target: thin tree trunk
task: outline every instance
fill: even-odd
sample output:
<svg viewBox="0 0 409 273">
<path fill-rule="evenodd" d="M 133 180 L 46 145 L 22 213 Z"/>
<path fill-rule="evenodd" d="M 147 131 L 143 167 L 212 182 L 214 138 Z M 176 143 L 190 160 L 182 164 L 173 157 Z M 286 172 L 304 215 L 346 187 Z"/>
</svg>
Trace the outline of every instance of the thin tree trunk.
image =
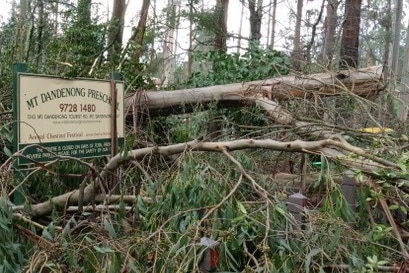
<svg viewBox="0 0 409 273">
<path fill-rule="evenodd" d="M 148 13 L 150 4 L 150 0 L 143 0 L 142 6 L 140 14 L 140 18 L 137 26 L 132 35 L 136 45 L 136 49 L 134 50 L 133 57 L 134 60 L 139 61 L 140 58 L 142 54 L 143 42 L 145 34 L 147 22 Z"/>
<path fill-rule="evenodd" d="M 327 6 L 326 10 L 327 12 L 327 16 L 325 20 L 325 34 L 323 54 L 322 61 L 323 61 L 323 65 L 329 69 L 332 67 L 332 62 L 334 54 L 336 37 L 337 17 L 337 13 L 339 4 L 339 0 L 327 0 Z"/>
<path fill-rule="evenodd" d="M 240 54 L 241 47 L 242 35 L 242 29 L 244 14 L 244 5 L 241 1 L 241 7 L 240 20 L 238 34 L 238 39 L 237 50 L 237 54 Z"/>
<path fill-rule="evenodd" d="M 387 80 L 390 78 L 390 67 L 389 69 L 390 61 L 390 54 L 392 42 L 392 5 L 391 0 L 386 0 L 387 5 L 384 17 L 380 22 L 385 32 L 384 54 L 383 58 L 384 74 L 384 79 Z M 392 104 L 387 101 L 387 96 L 380 96 L 379 100 L 381 105 L 386 109 L 392 110 L 393 108 Z M 379 119 L 383 124 L 388 122 L 387 112 L 380 112 Z"/>
<path fill-rule="evenodd" d="M 262 10 L 263 0 L 258 0 L 256 6 L 256 0 L 248 0 L 250 16 L 250 41 L 254 41 L 259 42 L 261 38 L 261 26 L 263 13 Z"/>
<path fill-rule="evenodd" d="M 385 68 L 389 65 L 390 61 L 390 55 L 392 40 L 392 5 L 391 0 L 386 0 L 387 4 L 385 19 L 381 20 L 381 25 L 385 30 L 385 37 L 384 50 L 383 63 L 385 67 Z M 389 79 L 389 69 L 386 69 L 385 69 L 385 79 Z"/>
<path fill-rule="evenodd" d="M 401 92 L 402 106 L 401 104 L 398 110 L 398 117 L 402 122 L 406 122 L 407 120 L 409 109 L 408 107 L 409 103 L 409 49 L 409 23 L 408 23 L 406 35 L 406 44 L 404 58 L 403 57 L 402 77 L 401 81 L 402 83 Z"/>
<path fill-rule="evenodd" d="M 58 34 L 59 22 L 58 18 L 59 16 L 59 3 L 57 1 L 52 4 L 53 6 L 53 16 L 54 21 L 53 34 L 56 36 Z"/>
<path fill-rule="evenodd" d="M 227 24 L 228 10 L 229 0 L 217 0 L 216 8 L 218 27 L 216 30 L 215 41 L 215 49 L 220 52 L 226 52 L 227 50 L 226 39 L 227 41 Z"/>
<path fill-rule="evenodd" d="M 117 56 L 121 51 L 123 35 L 124 25 L 124 21 L 126 6 L 125 0 L 114 0 L 113 9 L 110 22 L 110 26 L 108 34 L 108 47 L 109 45 L 108 54 L 108 60 L 112 61 L 114 56 Z"/>
<path fill-rule="evenodd" d="M 192 74 L 193 60 L 193 21 L 191 20 L 189 20 L 189 45 L 188 54 L 187 73 L 187 74 L 189 78 Z M 193 8 L 193 4 L 192 0 L 190 0 L 189 3 L 189 13 L 192 14 L 194 10 Z"/>
<path fill-rule="evenodd" d="M 400 37 L 402 14 L 403 0 L 395 0 L 395 7 L 394 16 L 395 14 L 393 29 L 393 39 L 391 67 L 392 71 L 393 77 L 396 81 L 397 74 L 398 76 L 399 57 L 400 41 Z"/>
<path fill-rule="evenodd" d="M 43 52 L 43 31 L 46 26 L 46 22 L 44 10 L 44 5 L 43 0 L 37 0 L 38 4 L 39 14 L 38 13 L 39 19 L 38 28 L 37 33 L 38 31 L 37 38 L 37 42 L 36 61 L 36 66 L 37 68 L 41 67 Z"/>
<path fill-rule="evenodd" d="M 168 27 L 165 36 L 164 44 L 163 61 L 162 81 L 164 87 L 168 86 L 172 81 L 171 77 L 172 73 L 173 53 L 174 45 L 175 25 L 176 7 L 173 0 L 168 0 L 168 10 L 169 14 L 167 19 Z"/>
<path fill-rule="evenodd" d="M 392 97 L 397 96 L 396 89 L 396 85 L 398 84 L 399 64 L 400 39 L 401 24 L 402 14 L 403 0 L 395 0 L 394 16 L 393 31 L 392 52 L 391 54 L 390 71 L 391 69 L 389 91 Z M 394 108 L 394 101 L 392 98 L 388 103 L 388 112 L 394 114 L 395 109 Z"/>
<path fill-rule="evenodd" d="M 13 51 L 15 54 L 13 59 L 20 62 L 24 60 L 24 47 L 26 35 L 26 23 L 28 8 L 28 0 L 20 0 L 19 7 L 19 13 L 16 25 L 16 30 L 14 40 Z"/>
<path fill-rule="evenodd" d="M 152 27 L 153 29 L 157 29 L 158 20 L 157 11 L 157 0 L 153 0 L 151 3 L 152 7 Z M 152 41 L 150 45 L 150 52 L 149 57 L 150 63 L 153 63 L 157 61 L 157 58 L 155 45 L 155 41 Z"/>
<path fill-rule="evenodd" d="M 297 3 L 296 23 L 295 28 L 294 42 L 293 55 L 292 53 L 293 69 L 296 71 L 301 71 L 302 67 L 301 40 L 301 26 L 302 18 L 303 0 L 298 0 Z"/>
<path fill-rule="evenodd" d="M 312 24 L 311 33 L 311 38 L 309 42 L 306 47 L 306 63 L 311 63 L 311 57 L 312 53 L 311 51 L 313 47 L 316 36 L 317 27 L 320 22 L 322 17 L 325 4 L 325 0 L 322 0 L 322 4 L 317 18 L 313 25 Z"/>
<path fill-rule="evenodd" d="M 267 29 L 266 46 L 269 47 L 270 36 L 271 32 L 271 21 L 272 5 L 271 0 L 269 0 L 269 2 L 268 7 L 269 5 L 268 12 Z"/>
<path fill-rule="evenodd" d="M 175 57 L 178 53 L 177 54 L 178 45 L 179 33 L 180 15 L 179 17 L 180 11 L 180 1 L 176 1 L 174 9 L 175 10 L 174 15 L 175 16 L 174 27 L 173 27 L 175 31 L 174 34 L 174 46 L 173 50 Z M 174 70 L 173 68 L 172 72 Z"/>
<path fill-rule="evenodd" d="M 272 50 L 274 48 L 275 44 L 275 40 L 276 22 L 276 18 L 277 4 L 277 0 L 273 0 L 273 6 L 272 10 L 271 21 L 270 42 L 269 46 Z"/>
<path fill-rule="evenodd" d="M 24 62 L 29 62 L 30 54 L 30 53 L 34 52 L 33 40 L 35 25 L 35 14 L 37 6 L 38 5 L 33 5 L 32 1 L 30 0 L 28 2 L 28 10 L 30 10 L 30 14 L 28 22 L 26 24 L 26 37 L 24 41 Z"/>
</svg>

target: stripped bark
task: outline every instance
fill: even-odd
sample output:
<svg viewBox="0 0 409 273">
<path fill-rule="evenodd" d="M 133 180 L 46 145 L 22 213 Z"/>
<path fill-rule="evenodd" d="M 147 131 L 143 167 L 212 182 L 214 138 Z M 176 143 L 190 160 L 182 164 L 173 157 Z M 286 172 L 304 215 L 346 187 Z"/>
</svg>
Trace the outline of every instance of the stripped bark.
<svg viewBox="0 0 409 273">
<path fill-rule="evenodd" d="M 127 114 L 132 116 L 133 109 L 148 111 L 150 116 L 165 115 L 173 113 L 175 114 L 192 110 L 199 104 L 203 106 L 216 102 L 222 107 L 247 105 L 254 102 L 254 97 L 261 94 L 273 101 L 289 100 L 298 98 L 301 99 L 310 99 L 316 96 L 331 96 L 344 94 L 350 92 L 362 97 L 368 98 L 376 96 L 384 89 L 384 85 L 382 81 L 382 66 L 375 66 L 356 70 L 345 70 L 337 72 L 331 72 L 300 76 L 284 76 L 275 78 L 244 83 L 237 83 L 198 88 L 185 89 L 172 91 L 146 91 L 142 97 L 138 92 L 128 94 L 126 98 L 126 105 L 129 110 Z"/>
</svg>

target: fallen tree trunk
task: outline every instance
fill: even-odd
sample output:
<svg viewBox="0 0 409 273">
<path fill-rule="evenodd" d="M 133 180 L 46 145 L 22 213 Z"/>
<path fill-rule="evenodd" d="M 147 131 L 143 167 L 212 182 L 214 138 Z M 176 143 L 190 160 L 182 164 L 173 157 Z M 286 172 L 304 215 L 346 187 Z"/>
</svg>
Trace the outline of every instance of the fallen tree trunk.
<svg viewBox="0 0 409 273">
<path fill-rule="evenodd" d="M 189 142 L 160 147 L 150 147 L 129 151 L 128 155 L 118 154 L 109 161 L 97 179 L 86 186 L 84 190 L 77 190 L 52 198 L 48 201 L 38 204 L 32 205 L 31 210 L 36 216 L 50 213 L 53 206 L 63 207 L 69 204 L 76 204 L 82 197 L 84 202 L 90 202 L 99 189 L 99 182 L 105 178 L 126 161 L 139 160 L 148 154 L 171 155 L 191 151 L 221 152 L 252 148 L 267 149 L 281 151 L 320 154 L 331 160 L 338 161 L 349 168 L 358 169 L 367 173 L 375 173 L 385 168 L 400 170 L 399 166 L 391 162 L 367 153 L 358 147 L 350 145 L 340 135 L 309 123 L 296 120 L 287 110 L 281 107 L 275 99 L 279 93 L 282 99 L 291 96 L 309 97 L 305 94 L 336 95 L 342 92 L 354 92 L 358 95 L 365 96 L 378 93 L 383 88 L 381 84 L 381 67 L 374 67 L 357 71 L 351 71 L 349 75 L 340 79 L 340 75 L 344 75 L 345 71 L 337 74 L 316 74 L 304 79 L 291 77 L 241 84 L 233 84 L 195 89 L 188 89 L 169 92 L 161 91 L 156 91 L 141 93 L 127 98 L 128 108 L 134 111 L 144 109 L 151 114 L 169 112 L 177 113 L 181 109 L 187 109 L 198 104 L 203 105 L 214 102 L 233 103 L 237 105 L 244 103 L 248 103 L 259 106 L 264 109 L 270 118 L 275 122 L 286 125 L 290 124 L 296 127 L 298 132 L 308 134 L 321 139 L 316 141 L 305 141 L 299 140 L 288 142 L 282 142 L 269 139 L 261 140 L 246 139 L 220 142 L 205 142 L 196 140 Z M 280 93 L 276 86 L 281 86 Z M 298 92 L 304 92 L 302 96 Z M 351 154 L 358 157 L 353 158 Z"/>
<path fill-rule="evenodd" d="M 109 161 L 96 180 L 87 185 L 81 194 L 81 190 L 76 190 L 52 198 L 48 201 L 41 203 L 32 205 L 30 211 L 35 215 L 42 215 L 49 214 L 54 206 L 61 208 L 71 204 L 77 204 L 83 195 L 83 202 L 90 202 L 100 189 L 99 183 L 120 166 L 126 162 L 134 160 L 138 161 L 150 154 L 155 154 L 167 156 L 182 153 L 189 151 L 199 151 L 216 152 L 231 151 L 247 149 L 266 149 L 280 151 L 310 153 L 316 154 L 317 153 L 323 154 L 326 158 L 340 162 L 350 168 L 359 169 L 367 173 L 375 173 L 385 168 L 400 170 L 399 166 L 391 162 L 367 153 L 363 150 L 348 144 L 341 139 L 325 139 L 317 141 L 303 141 L 299 140 L 288 142 L 282 142 L 269 139 L 260 140 L 246 139 L 218 142 L 203 142 L 199 140 L 195 140 L 190 142 L 158 147 L 148 147 L 129 151 L 127 155 L 122 154 L 118 154 Z M 351 154 L 358 155 L 358 157 L 350 157 Z"/>
<path fill-rule="evenodd" d="M 278 77 L 271 79 L 248 82 L 187 89 L 171 91 L 147 91 L 143 92 L 137 91 L 126 96 L 126 104 L 127 114 L 130 115 L 135 112 L 148 112 L 150 116 L 173 114 L 192 111 L 196 105 L 201 105 L 205 107 L 210 103 L 218 103 L 219 107 L 240 106 L 253 102 L 252 97 L 261 94 L 271 100 L 279 101 L 297 98 L 308 99 L 318 96 L 332 96 L 351 92 L 362 97 L 371 97 L 375 96 L 384 89 L 382 78 L 382 66 L 375 66 L 362 69 L 306 75 Z"/>
</svg>

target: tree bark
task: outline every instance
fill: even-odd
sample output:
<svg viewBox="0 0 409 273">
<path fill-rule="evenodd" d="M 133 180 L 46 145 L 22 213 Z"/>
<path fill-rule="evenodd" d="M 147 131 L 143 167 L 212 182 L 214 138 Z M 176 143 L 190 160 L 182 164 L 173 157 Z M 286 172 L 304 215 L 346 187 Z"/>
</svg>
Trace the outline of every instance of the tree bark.
<svg viewBox="0 0 409 273">
<path fill-rule="evenodd" d="M 220 52 L 226 52 L 227 50 L 227 46 L 226 42 L 227 38 L 227 24 L 228 10 L 229 0 L 218 0 L 216 6 L 216 10 L 218 25 L 217 23 L 218 27 L 216 30 L 215 41 L 215 49 Z"/>
<path fill-rule="evenodd" d="M 26 0 L 20 0 L 19 7 L 19 13 L 16 24 L 16 28 L 12 50 L 12 59 L 14 59 L 18 61 L 24 61 L 24 48 L 27 28 L 28 8 L 30 1 Z"/>
<path fill-rule="evenodd" d="M 395 0 L 394 14 L 393 33 L 392 47 L 391 58 L 390 63 L 388 68 L 390 71 L 389 80 L 390 82 L 389 91 L 393 98 L 397 95 L 396 88 L 397 83 L 398 85 L 398 77 L 400 73 L 399 70 L 399 55 L 401 39 L 400 40 L 401 24 L 402 14 L 403 0 Z M 388 109 L 391 114 L 395 112 L 393 100 L 388 101 Z"/>
<path fill-rule="evenodd" d="M 302 18 L 303 0 L 298 0 L 297 3 L 296 23 L 295 27 L 294 42 L 294 46 L 292 55 L 293 69 L 296 71 L 301 71 L 302 67 L 302 63 L 301 44 L 301 24 Z"/>
<path fill-rule="evenodd" d="M 172 73 L 173 69 L 172 69 L 174 50 L 174 44 L 175 40 L 174 36 L 175 34 L 176 16 L 176 5 L 173 0 L 168 0 L 168 7 L 167 5 L 168 12 L 167 23 L 168 25 L 163 43 L 163 56 L 162 79 L 162 84 L 165 88 L 172 81 L 171 76 L 172 78 Z"/>
<path fill-rule="evenodd" d="M 250 16 L 250 41 L 254 41 L 259 42 L 261 38 L 261 27 L 263 12 L 262 8 L 263 2 L 262 0 L 257 0 L 257 6 L 256 4 L 256 0 L 248 0 Z"/>
<path fill-rule="evenodd" d="M 322 96 L 331 96 L 338 95 L 348 92 L 352 92 L 362 97 L 370 97 L 375 96 L 384 88 L 382 80 L 382 66 L 376 66 L 357 70 L 346 70 L 338 72 L 332 72 L 309 75 L 302 77 L 290 76 L 243 83 L 235 83 L 231 84 L 189 89 L 176 90 L 171 92 L 167 91 L 147 91 L 144 96 L 137 96 L 138 92 L 128 94 L 126 98 L 126 109 L 129 109 L 127 116 L 132 117 L 134 108 L 141 112 L 149 112 L 149 116 L 175 114 L 193 110 L 195 106 L 199 105 L 205 106 L 211 103 L 217 102 L 220 107 L 239 106 L 245 105 L 254 101 L 251 97 L 260 94 L 275 101 L 288 100 L 297 98 L 308 99 L 313 98 L 317 95 Z"/>
<path fill-rule="evenodd" d="M 395 86 L 397 77 L 398 77 L 399 71 L 399 56 L 400 46 L 401 38 L 400 40 L 401 25 L 403 6 L 403 0 L 396 0 L 395 10 L 394 15 L 395 15 L 393 27 L 393 34 L 392 51 L 392 55 L 390 68 L 392 71 L 392 76 L 394 80 L 395 83 L 392 84 L 392 87 Z"/>
<path fill-rule="evenodd" d="M 112 13 L 111 18 L 110 27 L 108 35 L 108 44 L 110 47 L 108 50 L 108 60 L 112 60 L 117 54 L 121 52 L 122 43 L 124 26 L 124 18 L 126 9 L 126 5 L 125 0 L 114 0 L 114 4 Z"/>
<path fill-rule="evenodd" d="M 274 49 L 275 42 L 276 22 L 277 3 L 277 0 L 273 0 L 272 6 L 271 23 L 270 35 L 269 47 L 270 49 Z"/>
<path fill-rule="evenodd" d="M 43 0 L 39 0 L 37 1 L 38 5 L 38 15 L 39 19 L 37 33 L 37 39 L 36 58 L 35 56 L 36 62 L 36 67 L 42 67 L 43 55 L 43 43 L 44 43 L 43 39 L 44 27 L 45 29 L 47 25 L 46 14 L 45 16 L 44 5 Z"/>
<path fill-rule="evenodd" d="M 405 122 L 407 121 L 407 119 L 409 111 L 409 75 L 408 77 L 409 69 L 409 23 L 407 27 L 406 37 L 405 54 L 404 54 L 402 71 L 401 76 L 402 87 L 401 88 L 401 94 L 400 98 L 402 99 L 401 105 L 399 106 L 398 113 L 398 117 L 400 121 Z"/>
<path fill-rule="evenodd" d="M 336 37 L 337 17 L 337 12 L 339 4 L 339 0 L 327 0 L 327 8 L 326 6 L 327 15 L 325 21 L 325 34 L 323 54 L 323 65 L 329 69 L 331 69 L 332 65 L 332 61 L 334 53 Z"/>
<path fill-rule="evenodd" d="M 241 47 L 242 35 L 242 30 L 244 14 L 244 3 L 241 3 L 240 22 L 239 20 L 239 24 L 238 36 L 237 45 L 237 54 L 240 54 Z"/>
<path fill-rule="evenodd" d="M 187 70 L 187 74 L 189 78 L 190 78 L 192 74 L 193 62 L 193 40 L 194 36 L 193 31 L 193 23 L 194 23 L 192 19 L 189 19 L 189 48 L 187 53 L 188 55 Z M 193 6 L 194 3 L 190 0 L 189 3 L 189 13 L 192 14 L 193 14 L 194 9 Z"/>
<path fill-rule="evenodd" d="M 345 19 L 343 27 L 342 38 L 341 42 L 340 63 L 340 69 L 346 69 L 349 67 L 355 68 L 358 67 L 359 61 L 359 57 L 358 53 L 359 47 L 360 16 L 361 12 L 361 0 L 346 0 L 345 7 Z"/>
<path fill-rule="evenodd" d="M 134 39 L 135 40 L 136 48 L 133 54 L 133 59 L 137 61 L 139 61 L 140 58 L 142 54 L 143 42 L 145 34 L 147 22 L 148 12 L 149 10 L 150 0 L 143 0 L 142 6 L 140 14 L 140 18 L 137 26 L 135 30 L 134 31 L 132 39 Z"/>
</svg>

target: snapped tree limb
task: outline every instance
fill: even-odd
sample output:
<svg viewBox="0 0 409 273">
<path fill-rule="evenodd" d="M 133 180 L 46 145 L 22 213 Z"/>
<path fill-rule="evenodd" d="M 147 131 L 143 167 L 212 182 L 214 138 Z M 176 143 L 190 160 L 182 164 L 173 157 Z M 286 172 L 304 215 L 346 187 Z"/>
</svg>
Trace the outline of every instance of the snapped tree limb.
<svg viewBox="0 0 409 273">
<path fill-rule="evenodd" d="M 347 91 L 363 97 L 371 97 L 378 94 L 384 89 L 384 85 L 382 81 L 382 66 L 375 66 L 356 70 L 344 70 L 337 72 L 332 72 L 306 75 L 286 76 L 282 76 L 271 79 L 261 80 L 243 83 L 237 83 L 171 91 L 146 91 L 142 94 L 138 91 L 128 94 L 125 100 L 128 111 L 128 115 L 132 116 L 134 111 L 148 111 L 150 116 L 173 114 L 192 111 L 198 105 L 206 106 L 211 103 L 217 103 L 220 107 L 241 106 L 254 102 L 254 98 L 261 94 L 271 100 L 279 101 L 297 98 L 308 99 L 317 95 L 324 96 L 331 96 L 343 94 Z"/>
<path fill-rule="evenodd" d="M 218 142 L 203 142 L 198 140 L 177 144 L 165 146 L 143 148 L 129 151 L 127 154 L 118 154 L 110 160 L 100 174 L 99 179 L 104 179 L 113 171 L 123 164 L 127 162 L 135 160 L 137 161 L 150 154 L 164 155 L 165 156 L 187 152 L 194 151 L 218 152 L 248 149 L 266 149 L 280 151 L 311 153 L 320 153 L 332 160 L 339 161 L 347 167 L 361 170 L 367 173 L 379 172 L 381 169 L 388 168 L 399 170 L 399 167 L 395 164 L 367 153 L 338 139 L 326 139 L 314 141 L 306 141 L 298 140 L 287 142 L 282 142 L 269 139 L 260 140 L 248 139 L 242 139 L 240 140 Z M 50 213 L 54 206 L 61 207 L 77 203 L 80 197 L 80 190 L 76 190 L 54 197 L 47 201 L 42 203 L 32 205 L 31 210 L 34 215 L 42 215 Z M 83 202 L 90 202 L 99 188 L 99 180 L 94 180 L 83 189 Z"/>
</svg>

